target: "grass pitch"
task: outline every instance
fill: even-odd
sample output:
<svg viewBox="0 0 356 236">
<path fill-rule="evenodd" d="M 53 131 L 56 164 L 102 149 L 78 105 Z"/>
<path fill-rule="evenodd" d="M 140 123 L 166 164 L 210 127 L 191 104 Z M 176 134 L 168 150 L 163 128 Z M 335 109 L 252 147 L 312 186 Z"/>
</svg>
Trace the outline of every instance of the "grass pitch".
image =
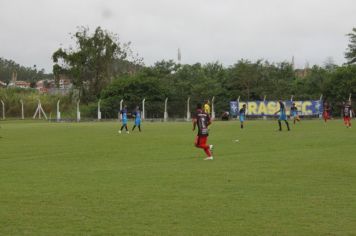
<svg viewBox="0 0 356 236">
<path fill-rule="evenodd" d="M 1 122 L 0 143 L 0 235 L 356 235 L 356 127 L 347 130 L 339 119 L 325 125 L 320 121 L 305 121 L 293 127 L 291 132 L 277 132 L 277 121 L 247 121 L 245 130 L 240 130 L 238 122 L 215 122 L 211 127 L 209 142 L 215 145 L 214 161 L 203 161 L 204 153 L 193 146 L 194 134 L 189 123 L 143 123 L 143 133 L 118 134 L 119 123 L 71 123 Z"/>
</svg>

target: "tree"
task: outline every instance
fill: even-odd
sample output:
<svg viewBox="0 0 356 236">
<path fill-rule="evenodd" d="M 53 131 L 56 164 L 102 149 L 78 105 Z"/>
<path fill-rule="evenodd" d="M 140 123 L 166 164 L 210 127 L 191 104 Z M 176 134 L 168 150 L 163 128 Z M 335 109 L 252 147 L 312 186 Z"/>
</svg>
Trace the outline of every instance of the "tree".
<svg viewBox="0 0 356 236">
<path fill-rule="evenodd" d="M 297 93 L 303 93 L 305 99 L 313 99 L 318 98 L 321 94 L 325 94 L 326 90 L 326 87 L 329 86 L 329 78 L 332 71 L 321 67 L 319 66 L 314 65 L 310 70 L 309 72 L 303 80 L 304 82 L 304 86 L 299 91 L 295 91 L 297 95 Z"/>
<path fill-rule="evenodd" d="M 45 73 L 44 69 L 38 70 L 36 66 L 30 67 L 26 67 L 22 66 L 11 60 L 3 59 L 5 58 L 0 58 L 0 80 L 9 83 L 12 77 L 12 72 L 16 72 L 17 76 L 17 80 L 21 80 L 31 82 L 31 84 L 34 84 L 39 80 L 52 78 L 52 75 L 48 74 L 45 74 Z"/>
<path fill-rule="evenodd" d="M 133 110 L 138 105 L 140 106 L 143 98 L 146 98 L 147 102 L 147 106 L 148 116 L 155 117 L 163 115 L 163 101 L 167 95 L 167 91 L 156 77 L 148 77 L 144 74 L 137 74 L 132 76 L 126 76 L 114 79 L 114 80 L 107 88 L 103 90 L 101 94 L 102 104 L 102 111 L 105 117 L 109 117 L 113 118 L 116 117 L 119 109 L 120 100 L 123 99 L 129 110 Z"/>
<path fill-rule="evenodd" d="M 118 36 L 99 27 L 98 26 L 93 34 L 89 33 L 89 28 L 84 27 L 80 27 L 76 33 L 72 37 L 76 42 L 76 47 L 74 48 L 64 49 L 60 48 L 52 54 L 52 58 L 54 63 L 53 71 L 57 78 L 60 75 L 66 75 L 71 79 L 74 85 L 79 91 L 79 95 L 84 102 L 94 100 L 98 97 L 103 88 L 105 88 L 111 81 L 114 75 L 114 73 L 121 70 L 119 64 L 132 56 L 132 52 L 130 49 L 130 43 L 120 44 Z"/>
<path fill-rule="evenodd" d="M 347 100 L 349 96 L 349 94 L 356 94 L 356 65 L 347 65 L 349 66 L 338 67 L 334 72 L 330 74 L 330 81 L 327 85 L 327 88 L 325 89 L 325 93 L 327 97 L 332 98 L 335 102 L 339 102 Z"/>
<path fill-rule="evenodd" d="M 347 50 L 345 53 L 345 57 L 348 61 L 347 64 L 352 64 L 356 62 L 356 28 L 353 28 L 351 33 L 347 34 L 348 37 L 349 35 L 349 42 Z"/>
<path fill-rule="evenodd" d="M 337 65 L 334 60 L 333 57 L 327 57 L 323 64 L 324 68 L 327 70 L 331 71 L 336 69 L 337 67 Z"/>
<path fill-rule="evenodd" d="M 261 61 L 259 60 L 255 63 L 243 59 L 238 61 L 238 62 L 228 69 L 228 75 L 229 79 L 227 81 L 225 85 L 226 88 L 229 92 L 231 98 L 235 98 L 239 95 L 245 99 L 249 100 L 258 98 L 259 94 L 257 94 L 256 88 L 258 87 L 258 83 L 261 76 Z"/>
</svg>

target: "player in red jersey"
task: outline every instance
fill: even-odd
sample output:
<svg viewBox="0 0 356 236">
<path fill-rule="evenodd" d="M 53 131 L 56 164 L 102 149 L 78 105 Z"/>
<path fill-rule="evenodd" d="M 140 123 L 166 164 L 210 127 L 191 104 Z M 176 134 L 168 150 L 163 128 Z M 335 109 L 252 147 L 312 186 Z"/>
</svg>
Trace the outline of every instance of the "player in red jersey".
<svg viewBox="0 0 356 236">
<path fill-rule="evenodd" d="M 342 114 L 343 114 L 344 123 L 347 128 L 351 128 L 351 118 L 353 114 L 354 116 L 354 113 L 352 109 L 351 103 L 350 101 L 348 102 L 343 104 Z"/>
<path fill-rule="evenodd" d="M 325 101 L 323 108 L 323 117 L 325 124 L 330 118 L 330 113 L 331 109 L 329 104 L 326 102 Z"/>
<path fill-rule="evenodd" d="M 203 148 L 207 156 L 204 160 L 213 160 L 212 152 L 213 146 L 214 145 L 207 145 L 208 133 L 209 132 L 208 127 L 211 123 L 210 116 L 202 110 L 202 106 L 199 102 L 197 105 L 197 110 L 195 115 L 193 119 L 193 131 L 195 131 L 197 125 L 198 129 L 198 133 L 195 140 L 195 146 L 198 148 Z"/>
</svg>

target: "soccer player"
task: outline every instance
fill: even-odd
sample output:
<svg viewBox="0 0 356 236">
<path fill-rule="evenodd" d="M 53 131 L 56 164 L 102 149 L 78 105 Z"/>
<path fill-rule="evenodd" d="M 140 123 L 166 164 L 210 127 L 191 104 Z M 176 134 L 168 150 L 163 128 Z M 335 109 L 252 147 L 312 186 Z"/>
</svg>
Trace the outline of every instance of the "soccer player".
<svg viewBox="0 0 356 236">
<path fill-rule="evenodd" d="M 323 108 L 323 117 L 325 124 L 330 118 L 330 113 L 331 109 L 329 104 L 326 102 L 325 101 Z"/>
<path fill-rule="evenodd" d="M 287 127 L 288 131 L 290 131 L 289 123 L 288 123 L 286 114 L 285 107 L 284 103 L 280 100 L 279 102 L 280 108 L 281 109 L 276 112 L 275 111 L 275 116 L 278 113 L 280 113 L 278 121 L 279 127 L 279 131 L 282 131 L 282 128 L 281 121 L 284 121 Z"/>
<path fill-rule="evenodd" d="M 243 104 L 243 107 L 240 109 L 239 114 L 240 126 L 242 130 L 244 126 L 244 122 L 246 117 L 246 104 Z"/>
<path fill-rule="evenodd" d="M 122 120 L 122 125 L 120 130 L 119 131 L 120 135 L 122 132 L 123 128 L 125 128 L 127 134 L 129 134 L 128 128 L 127 125 L 127 106 L 125 105 L 123 109 L 120 112 L 121 116 L 122 114 L 121 122 Z"/>
<path fill-rule="evenodd" d="M 203 148 L 207 156 L 204 160 L 213 160 L 212 152 L 213 146 L 214 145 L 208 145 L 207 143 L 208 135 L 208 127 L 211 123 L 210 116 L 206 112 L 202 110 L 202 106 L 199 102 L 197 105 L 197 110 L 195 115 L 193 119 L 193 132 L 196 128 L 197 125 L 198 127 L 198 133 L 195 140 L 195 146 L 198 148 Z"/>
<path fill-rule="evenodd" d="M 211 115 L 210 105 L 208 100 L 206 100 L 204 106 L 204 112 L 209 115 Z"/>
<path fill-rule="evenodd" d="M 291 115 L 293 119 L 293 124 L 296 124 L 296 121 L 300 122 L 300 119 L 298 114 L 298 110 L 296 106 L 295 107 L 295 103 L 293 103 L 291 109 Z"/>
<path fill-rule="evenodd" d="M 342 109 L 344 123 L 347 128 L 351 128 L 351 119 L 352 113 L 354 116 L 354 113 L 352 109 L 351 102 L 349 101 L 350 102 L 343 103 L 343 111 Z"/>
<path fill-rule="evenodd" d="M 137 126 L 139 130 L 140 133 L 141 131 L 141 112 L 139 108 L 139 106 L 137 106 L 135 112 L 134 111 L 133 115 L 135 118 L 135 123 L 132 129 L 133 132 L 136 127 Z"/>
</svg>

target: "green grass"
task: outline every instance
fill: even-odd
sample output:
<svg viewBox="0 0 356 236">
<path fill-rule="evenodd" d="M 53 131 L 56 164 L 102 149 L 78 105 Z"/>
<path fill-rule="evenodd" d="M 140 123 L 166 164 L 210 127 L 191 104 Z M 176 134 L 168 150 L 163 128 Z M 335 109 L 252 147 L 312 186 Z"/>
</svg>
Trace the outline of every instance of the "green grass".
<svg viewBox="0 0 356 236">
<path fill-rule="evenodd" d="M 78 123 L 1 122 L 0 143 L 0 235 L 299 235 L 356 235 L 356 127 L 347 130 L 339 119 L 325 125 L 320 121 L 303 121 L 300 125 L 292 126 L 292 131 L 277 132 L 277 121 L 248 121 L 244 130 L 239 130 L 239 122 L 216 122 L 212 125 L 209 143 L 215 144 L 214 161 L 203 161 L 204 153 L 193 146 L 194 134 L 189 123 L 143 123 L 143 132 L 117 135 L 118 123 Z"/>
</svg>

